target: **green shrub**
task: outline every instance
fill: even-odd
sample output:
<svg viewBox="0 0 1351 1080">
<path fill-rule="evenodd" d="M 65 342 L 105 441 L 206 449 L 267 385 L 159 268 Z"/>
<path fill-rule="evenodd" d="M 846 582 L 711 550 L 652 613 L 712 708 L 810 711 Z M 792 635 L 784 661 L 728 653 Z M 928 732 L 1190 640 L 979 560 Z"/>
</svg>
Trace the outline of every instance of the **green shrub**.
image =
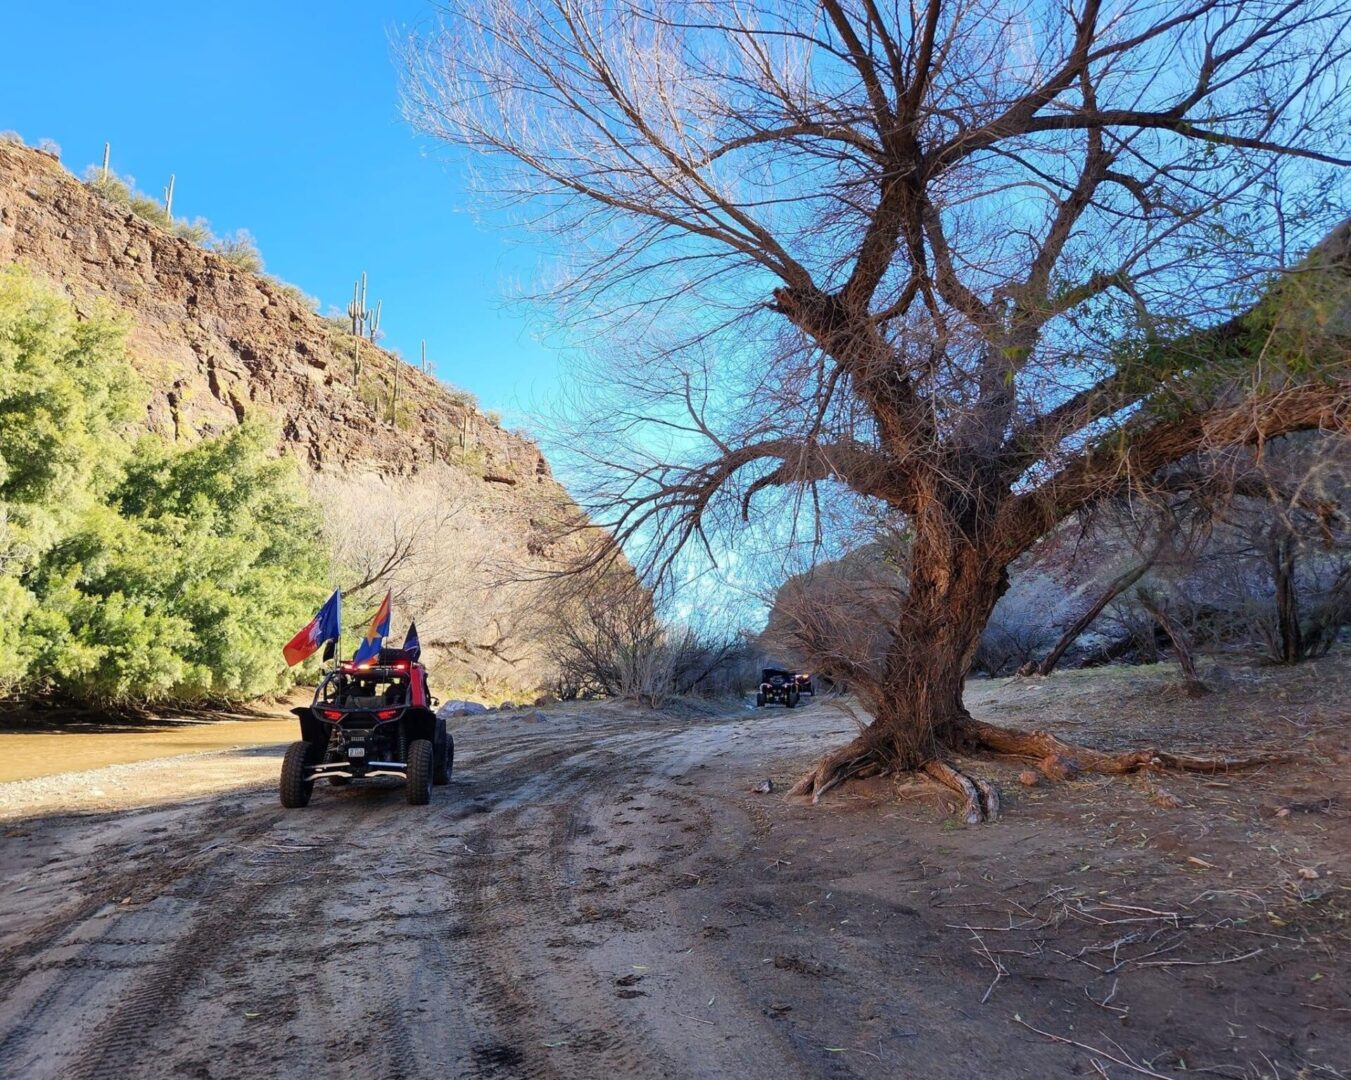
<svg viewBox="0 0 1351 1080">
<path fill-rule="evenodd" d="M 159 202 L 148 196 L 133 192 L 130 199 L 130 209 L 139 217 L 166 230 L 172 230 L 173 222 Z"/>
<path fill-rule="evenodd" d="M 245 229 L 239 229 L 232 234 L 209 242 L 208 247 L 236 267 L 249 273 L 261 273 L 264 264 L 256 243 L 252 235 Z"/>
<path fill-rule="evenodd" d="M 124 323 L 106 315 L 80 322 L 68 301 L 15 265 L 0 271 L 0 513 L 5 526 L 0 533 L 0 574 L 26 570 L 69 528 L 71 519 L 112 490 L 129 450 L 115 434 L 135 416 L 138 395 L 144 394 L 123 353 Z"/>
<path fill-rule="evenodd" d="M 105 179 L 100 168 L 95 166 L 89 166 L 85 172 L 85 185 L 104 198 L 120 206 L 130 208 L 134 183 L 130 177 L 124 179 L 111 171 Z"/>
<path fill-rule="evenodd" d="M 295 461 L 272 454 L 272 433 L 253 423 L 183 449 L 145 433 L 136 438 L 125 426 L 137 403 L 123 388 L 135 385 L 123 354 L 121 324 L 102 316 L 79 323 L 67 302 L 13 268 L 0 274 L 0 645 L 0 686 L 9 692 L 53 694 L 79 703 L 128 705 L 162 701 L 236 700 L 257 696 L 285 683 L 279 645 L 309 618 L 328 590 L 330 573 L 318 512 L 303 489 Z"/>
<path fill-rule="evenodd" d="M 199 246 L 206 246 L 212 239 L 212 234 L 208 223 L 205 218 L 197 217 L 190 222 L 185 219 L 180 219 L 174 222 L 172 232 L 177 236 Z"/>
</svg>

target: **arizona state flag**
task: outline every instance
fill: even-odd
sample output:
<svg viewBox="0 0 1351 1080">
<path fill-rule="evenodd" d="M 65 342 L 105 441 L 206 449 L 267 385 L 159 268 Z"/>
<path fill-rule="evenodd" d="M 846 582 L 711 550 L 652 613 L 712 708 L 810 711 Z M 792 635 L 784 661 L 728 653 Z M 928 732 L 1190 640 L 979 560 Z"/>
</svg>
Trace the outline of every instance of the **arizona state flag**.
<svg viewBox="0 0 1351 1080">
<path fill-rule="evenodd" d="M 321 646 L 328 642 L 336 641 L 340 633 L 340 590 L 335 590 L 313 619 L 283 648 L 283 654 L 288 666 L 293 666 L 310 656 Z"/>
<path fill-rule="evenodd" d="M 366 633 L 355 652 L 353 659 L 354 663 L 360 664 L 377 658 L 385 638 L 389 635 L 391 616 L 391 593 L 387 592 Z"/>
</svg>

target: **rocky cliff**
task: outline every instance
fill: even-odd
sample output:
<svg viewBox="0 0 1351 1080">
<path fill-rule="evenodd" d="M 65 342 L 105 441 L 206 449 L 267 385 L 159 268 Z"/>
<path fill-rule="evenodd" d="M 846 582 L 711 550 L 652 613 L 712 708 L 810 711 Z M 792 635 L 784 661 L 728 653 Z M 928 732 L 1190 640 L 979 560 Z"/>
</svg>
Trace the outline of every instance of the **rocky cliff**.
<svg viewBox="0 0 1351 1080">
<path fill-rule="evenodd" d="M 556 522 L 577 512 L 536 445 L 479 413 L 472 399 L 312 312 L 296 289 L 247 271 L 97 195 L 44 152 L 0 142 L 0 265 L 16 262 L 66 291 L 83 315 L 102 303 L 127 315 L 132 362 L 150 389 L 145 426 L 177 441 L 199 439 L 255 416 L 269 419 L 279 431 L 280 448 L 303 461 L 328 514 L 336 549 L 369 576 L 392 554 L 400 561 L 389 577 L 406 615 L 416 615 L 424 636 L 441 642 L 442 660 L 459 680 L 526 690 L 544 678 L 541 647 L 521 621 L 520 611 L 531 606 L 519 589 L 502 585 L 523 567 L 536 571 L 554 568 L 566 554 L 553 540 Z"/>
</svg>

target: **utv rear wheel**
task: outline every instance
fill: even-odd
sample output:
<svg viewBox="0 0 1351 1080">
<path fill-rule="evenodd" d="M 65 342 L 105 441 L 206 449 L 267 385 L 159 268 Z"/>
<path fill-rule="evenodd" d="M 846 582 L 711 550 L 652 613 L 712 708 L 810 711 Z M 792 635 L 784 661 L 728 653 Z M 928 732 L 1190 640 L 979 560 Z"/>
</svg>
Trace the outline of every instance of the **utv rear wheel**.
<svg viewBox="0 0 1351 1080">
<path fill-rule="evenodd" d="M 304 808 L 310 800 L 313 789 L 313 780 L 308 777 L 308 772 L 315 758 L 315 749 L 312 744 L 304 741 L 299 741 L 292 744 L 287 750 L 283 760 L 280 782 L 280 801 L 284 808 Z"/>
<path fill-rule="evenodd" d="M 409 747 L 407 762 L 407 779 L 406 796 L 409 805 L 425 805 L 430 802 L 434 768 L 434 744 L 431 740 L 419 739 L 412 742 Z"/>
<path fill-rule="evenodd" d="M 453 765 L 453 740 L 447 731 L 444 719 L 437 719 L 435 730 L 433 784 L 438 785 L 444 785 L 450 782 Z"/>
</svg>

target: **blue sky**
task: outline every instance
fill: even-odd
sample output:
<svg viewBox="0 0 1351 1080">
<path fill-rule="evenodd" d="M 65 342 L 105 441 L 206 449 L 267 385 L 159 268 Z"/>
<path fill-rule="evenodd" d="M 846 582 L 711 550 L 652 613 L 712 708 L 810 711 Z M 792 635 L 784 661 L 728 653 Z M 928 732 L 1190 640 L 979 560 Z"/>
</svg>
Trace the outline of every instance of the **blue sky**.
<svg viewBox="0 0 1351 1080">
<path fill-rule="evenodd" d="M 61 145 L 63 163 L 76 174 L 101 158 L 104 141 L 111 142 L 113 167 L 156 196 L 175 173 L 175 216 L 207 218 L 218 235 L 246 227 L 258 241 L 268 271 L 321 299 L 323 310 L 346 305 L 355 276 L 368 271 L 371 301 L 383 298 L 385 342 L 415 360 L 423 337 L 441 378 L 478 394 L 485 408 L 501 409 L 511 424 L 525 422 L 524 412 L 551 399 L 559 379 L 556 354 L 534 342 L 525 310 L 503 303 L 513 281 L 532 279 L 537 261 L 522 239 L 472 217 L 463 172 L 449 150 L 418 139 L 400 117 L 391 34 L 434 13 L 428 0 L 395 0 L 374 4 L 349 0 L 209 3 L 77 2 L 64 4 L 6 4 L 3 24 L 10 46 L 0 67 L 0 130 L 17 130 L 30 144 L 49 137 Z"/>
</svg>

